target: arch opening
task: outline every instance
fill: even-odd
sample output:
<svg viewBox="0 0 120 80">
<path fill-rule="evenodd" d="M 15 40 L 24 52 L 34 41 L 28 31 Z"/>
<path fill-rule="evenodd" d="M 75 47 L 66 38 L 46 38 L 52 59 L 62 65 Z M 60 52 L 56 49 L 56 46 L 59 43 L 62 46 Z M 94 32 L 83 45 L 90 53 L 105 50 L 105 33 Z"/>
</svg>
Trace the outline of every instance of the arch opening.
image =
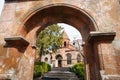
<svg viewBox="0 0 120 80">
<path fill-rule="evenodd" d="M 31 16 L 25 23 L 27 33 L 28 33 L 36 27 L 39 27 L 39 29 L 36 33 L 38 36 L 38 33 L 42 30 L 47 26 L 58 23 L 65 23 L 75 27 L 79 32 L 80 30 L 80 32 L 82 36 L 84 41 L 86 40 L 87 36 L 88 35 L 90 31 L 95 31 L 97 29 L 96 26 L 91 19 L 91 18 L 86 15 L 87 13 L 86 14 L 81 11 L 82 10 L 75 7 L 71 7 L 71 5 L 67 5 L 63 4 L 63 5 L 61 4 L 60 6 L 60 4 L 55 6 L 51 5 L 48 8 L 48 6 L 41 10 L 35 13 L 33 14 L 35 15 L 31 15 Z"/>
<path fill-rule="evenodd" d="M 35 13 L 33 14 L 35 15 L 31 15 L 27 21 L 26 19 L 25 25 L 24 23 L 26 29 L 27 35 L 26 34 L 27 41 L 28 39 L 30 43 L 34 43 L 35 45 L 36 41 L 36 37 L 37 37 L 39 32 L 46 28 L 48 26 L 54 24 L 61 23 L 65 23 L 75 27 L 81 34 L 83 41 L 87 42 L 87 38 L 89 35 L 90 31 L 95 31 L 97 30 L 96 26 L 97 27 L 91 18 L 92 17 L 89 17 L 87 13 L 82 11 L 81 10 L 81 9 L 74 7 L 70 6 L 63 4 L 65 5 L 59 5 L 55 6 L 53 5 L 48 7 L 48 6 L 43 9 L 40 10 Z M 98 54 L 96 57 L 97 52 L 95 53 L 94 47 L 94 43 L 86 43 L 84 47 L 84 52 L 83 50 L 85 57 L 86 55 L 86 59 L 84 59 L 85 65 L 88 65 L 89 63 L 89 67 L 86 67 L 90 70 L 89 71 L 86 71 L 87 78 L 89 76 L 91 80 L 95 79 L 99 79 L 96 77 L 100 77 L 100 73 L 99 72 L 100 68 L 100 64 Z M 63 66 L 61 65 L 62 61 L 62 57 L 60 57 L 55 59 L 59 60 L 58 61 L 58 63 L 60 63 L 59 67 Z M 35 39 L 31 39 L 31 37 L 33 38 Z M 97 74 L 97 76 L 95 75 L 93 74 Z M 61 58 L 60 60 L 59 58 L 60 58 Z M 97 62 L 94 62 L 95 61 Z"/>
</svg>

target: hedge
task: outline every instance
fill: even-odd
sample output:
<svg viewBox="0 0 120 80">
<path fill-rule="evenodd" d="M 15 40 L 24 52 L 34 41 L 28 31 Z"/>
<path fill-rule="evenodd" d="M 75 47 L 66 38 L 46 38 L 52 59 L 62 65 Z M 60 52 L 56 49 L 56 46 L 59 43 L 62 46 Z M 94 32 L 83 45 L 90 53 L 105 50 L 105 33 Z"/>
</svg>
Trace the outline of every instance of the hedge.
<svg viewBox="0 0 120 80">
<path fill-rule="evenodd" d="M 44 62 L 36 62 L 34 65 L 34 78 L 39 77 L 45 73 L 51 70 L 51 66 L 48 64 Z"/>
<path fill-rule="evenodd" d="M 71 71 L 77 75 L 80 80 L 85 80 L 84 75 L 85 74 L 84 63 L 80 62 L 80 63 L 75 64 L 71 67 Z"/>
</svg>

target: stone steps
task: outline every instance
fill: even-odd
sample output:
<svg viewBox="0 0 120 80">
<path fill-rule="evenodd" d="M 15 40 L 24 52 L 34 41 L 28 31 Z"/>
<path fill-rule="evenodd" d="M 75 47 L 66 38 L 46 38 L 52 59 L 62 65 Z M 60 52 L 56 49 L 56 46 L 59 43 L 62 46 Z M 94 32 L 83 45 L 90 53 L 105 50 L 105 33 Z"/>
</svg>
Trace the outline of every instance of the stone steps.
<svg viewBox="0 0 120 80">
<path fill-rule="evenodd" d="M 67 77 L 67 78 L 71 77 L 75 77 L 77 76 L 73 73 L 69 72 L 60 72 L 56 71 L 52 72 L 51 70 L 51 72 L 44 74 L 44 76 L 49 77 Z"/>
<path fill-rule="evenodd" d="M 67 67 L 63 68 L 52 68 L 52 70 L 50 72 L 46 73 L 42 76 L 42 80 L 79 80 L 75 74 L 71 72 L 69 72 L 70 70 L 70 68 L 65 68 Z"/>
<path fill-rule="evenodd" d="M 74 78 L 51 78 L 45 77 L 40 80 L 78 80 L 80 79 Z"/>
<path fill-rule="evenodd" d="M 54 67 L 56 68 L 52 68 L 51 71 L 70 71 L 70 67 Z"/>
</svg>

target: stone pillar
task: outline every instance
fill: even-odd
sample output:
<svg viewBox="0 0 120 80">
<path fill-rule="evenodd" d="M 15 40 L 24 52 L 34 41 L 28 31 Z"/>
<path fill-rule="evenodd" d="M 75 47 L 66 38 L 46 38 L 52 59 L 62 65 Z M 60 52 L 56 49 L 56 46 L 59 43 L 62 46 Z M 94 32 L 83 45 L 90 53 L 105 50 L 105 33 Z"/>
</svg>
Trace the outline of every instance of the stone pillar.
<svg viewBox="0 0 120 80">
<path fill-rule="evenodd" d="M 36 51 L 35 48 L 33 46 L 29 45 L 26 50 L 26 51 L 22 57 L 19 63 L 19 65 L 17 69 L 18 71 L 16 75 L 15 76 L 14 80 L 33 80 L 33 72 L 34 66 L 35 52 Z"/>
<path fill-rule="evenodd" d="M 5 79 L 20 80 L 32 80 L 33 78 L 34 61 L 35 55 L 35 47 L 30 45 L 29 42 L 26 41 L 23 37 L 19 36 L 15 36 L 11 37 L 5 38 L 6 43 L 5 47 L 8 48 L 9 48 L 8 56 L 9 57 L 5 59 L 4 64 L 6 64 L 5 69 L 7 69 L 5 70 L 10 72 L 8 72 L 7 73 L 7 74 L 5 74 L 2 76 L 6 75 L 6 77 L 2 77 L 1 79 Z M 12 64 L 8 65 L 9 63 L 7 62 L 12 62 L 10 63 Z M 9 77 L 7 77 L 8 74 L 9 73 Z"/>
<path fill-rule="evenodd" d="M 85 80 L 90 80 L 90 73 L 89 68 L 90 70 L 89 65 L 86 59 L 84 57 L 85 69 L 86 73 L 85 76 Z"/>
<path fill-rule="evenodd" d="M 117 71 L 118 69 L 116 67 L 116 61 L 114 55 L 115 57 L 114 47 L 113 49 L 112 41 L 113 41 L 115 36 L 115 32 L 101 33 L 93 32 L 93 33 L 91 32 L 89 37 L 88 38 L 88 42 L 93 44 L 94 48 L 93 49 L 94 53 L 93 51 L 94 56 L 93 57 L 95 61 L 94 60 L 95 65 L 93 65 L 94 67 L 94 69 L 96 76 L 95 76 L 97 80 L 100 80 L 98 79 L 102 80 L 98 77 L 100 76 L 97 77 L 97 74 L 99 74 L 99 72 L 102 79 L 103 80 L 112 80 L 116 79 L 119 80 L 120 78 L 116 75 L 118 74 Z M 91 72 L 90 73 L 91 75 Z"/>
</svg>

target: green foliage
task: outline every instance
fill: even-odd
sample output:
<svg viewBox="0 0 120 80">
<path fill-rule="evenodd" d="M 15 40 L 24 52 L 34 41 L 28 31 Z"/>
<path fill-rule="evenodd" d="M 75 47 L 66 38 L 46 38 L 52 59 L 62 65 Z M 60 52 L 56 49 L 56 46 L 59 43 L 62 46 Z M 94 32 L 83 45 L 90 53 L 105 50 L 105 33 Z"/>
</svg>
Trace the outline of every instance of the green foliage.
<svg viewBox="0 0 120 80">
<path fill-rule="evenodd" d="M 42 73 L 45 73 L 51 70 L 51 66 L 48 64 L 44 62 L 36 62 L 34 66 L 34 78 L 36 77 L 40 77 L 40 76 L 44 74 Z"/>
<path fill-rule="evenodd" d="M 62 44 L 62 37 L 63 33 L 61 32 L 62 28 L 59 26 L 55 24 L 54 24 L 50 26 L 49 26 L 39 33 L 38 37 L 37 42 L 36 44 L 39 49 L 40 56 L 41 55 L 46 54 L 52 52 L 50 53 L 55 53 L 56 52 L 59 47 L 60 49 L 60 47 Z"/>
<path fill-rule="evenodd" d="M 84 77 L 85 71 L 84 67 L 84 63 L 80 62 L 82 63 L 78 63 L 74 65 L 71 67 L 71 71 L 77 75 L 80 80 L 85 80 Z"/>
</svg>

